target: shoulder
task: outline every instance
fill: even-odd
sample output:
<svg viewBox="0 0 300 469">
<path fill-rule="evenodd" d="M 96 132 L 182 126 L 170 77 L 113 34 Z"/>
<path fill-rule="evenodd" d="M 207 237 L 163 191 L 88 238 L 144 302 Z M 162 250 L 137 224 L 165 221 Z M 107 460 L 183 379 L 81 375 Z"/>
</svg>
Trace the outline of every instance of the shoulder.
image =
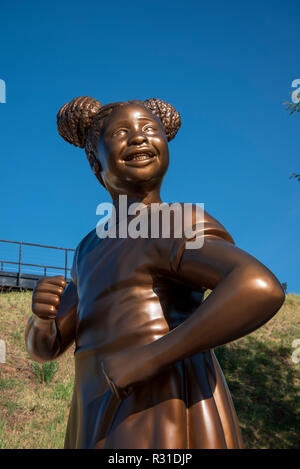
<svg viewBox="0 0 300 469">
<path fill-rule="evenodd" d="M 177 203 L 173 204 L 169 204 L 169 206 L 174 206 L 175 211 L 177 205 L 177 211 L 181 213 L 182 227 L 185 237 L 189 238 L 188 233 L 191 232 L 195 237 L 195 234 L 205 236 L 217 237 L 234 244 L 234 241 L 231 235 L 222 224 L 215 218 L 206 211 L 201 204 L 183 203 Z"/>
<path fill-rule="evenodd" d="M 80 257 L 83 254 L 81 253 L 87 250 L 93 241 L 93 239 L 95 243 L 95 238 L 97 238 L 96 231 L 96 229 L 93 229 L 80 241 L 75 250 L 72 267 L 71 270 L 71 277 L 74 283 L 77 285 L 77 270 L 78 264 Z"/>
<path fill-rule="evenodd" d="M 99 240 L 96 233 L 96 229 L 92 229 L 88 234 L 83 237 L 75 249 L 74 260 L 76 263 L 79 257 L 82 253 L 83 252 L 89 251 L 96 241 Z"/>
<path fill-rule="evenodd" d="M 178 205 L 178 212 L 181 205 L 181 213 L 183 213 L 183 223 L 182 230 L 183 236 L 179 239 L 174 239 L 170 254 L 170 265 L 173 272 L 177 272 L 182 256 L 187 244 L 186 242 L 198 239 L 204 238 L 199 247 L 203 246 L 203 242 L 209 239 L 213 239 L 225 241 L 234 244 L 234 241 L 232 237 L 222 224 L 211 215 L 204 210 L 203 206 L 195 204 L 186 204 L 182 203 Z M 195 250 L 196 248 L 196 242 L 195 244 Z"/>
<path fill-rule="evenodd" d="M 233 244 L 234 244 L 234 241 L 231 235 L 225 228 L 221 223 L 208 213 L 209 212 L 204 211 L 204 231 L 205 236 L 216 236 L 221 238 Z"/>
</svg>

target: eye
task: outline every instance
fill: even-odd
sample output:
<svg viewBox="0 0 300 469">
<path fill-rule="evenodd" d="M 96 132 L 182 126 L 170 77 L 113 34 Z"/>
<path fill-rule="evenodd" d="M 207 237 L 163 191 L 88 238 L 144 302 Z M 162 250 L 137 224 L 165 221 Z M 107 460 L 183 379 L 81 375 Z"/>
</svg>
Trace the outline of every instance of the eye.
<svg viewBox="0 0 300 469">
<path fill-rule="evenodd" d="M 125 136 L 128 132 L 129 131 L 125 128 L 121 128 L 116 130 L 112 133 L 112 137 Z"/>
<path fill-rule="evenodd" d="M 144 126 L 143 131 L 148 133 L 152 133 L 156 131 L 157 130 L 155 126 L 151 124 L 147 124 L 149 125 Z"/>
</svg>

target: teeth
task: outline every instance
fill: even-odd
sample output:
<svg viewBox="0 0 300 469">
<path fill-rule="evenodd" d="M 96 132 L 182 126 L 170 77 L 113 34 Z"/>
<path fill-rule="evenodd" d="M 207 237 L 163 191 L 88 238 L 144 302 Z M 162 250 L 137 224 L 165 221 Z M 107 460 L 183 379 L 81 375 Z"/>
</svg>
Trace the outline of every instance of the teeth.
<svg viewBox="0 0 300 469">
<path fill-rule="evenodd" d="M 139 153 L 129 156 L 128 160 L 144 160 L 152 157 L 153 156 L 152 154 L 144 153 Z"/>
</svg>

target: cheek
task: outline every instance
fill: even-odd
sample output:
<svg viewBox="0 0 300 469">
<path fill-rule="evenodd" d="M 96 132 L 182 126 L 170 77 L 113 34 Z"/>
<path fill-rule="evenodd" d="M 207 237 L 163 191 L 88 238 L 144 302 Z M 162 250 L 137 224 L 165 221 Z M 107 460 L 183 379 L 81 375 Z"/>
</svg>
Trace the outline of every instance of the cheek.
<svg viewBox="0 0 300 469">
<path fill-rule="evenodd" d="M 107 149 L 104 143 L 102 140 L 98 141 L 97 148 L 97 159 L 101 167 L 102 171 L 106 171 L 105 170 L 107 167 Z"/>
<path fill-rule="evenodd" d="M 153 140 L 153 144 L 158 150 L 160 154 L 163 159 L 168 161 L 169 157 L 169 151 L 168 144 L 166 140 L 161 138 L 154 138 Z"/>
<path fill-rule="evenodd" d="M 102 168 L 102 171 L 105 172 L 109 171 L 114 165 L 114 161 L 115 159 L 114 157 L 115 151 L 114 147 L 110 144 L 109 145 L 104 141 L 102 141 L 98 146 L 98 153 L 97 158 Z"/>
</svg>

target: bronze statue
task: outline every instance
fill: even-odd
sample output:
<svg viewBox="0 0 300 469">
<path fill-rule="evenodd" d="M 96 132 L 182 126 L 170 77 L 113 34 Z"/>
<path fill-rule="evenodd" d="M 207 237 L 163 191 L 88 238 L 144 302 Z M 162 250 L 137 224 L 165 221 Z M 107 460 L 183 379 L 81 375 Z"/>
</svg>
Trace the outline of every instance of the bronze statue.
<svg viewBox="0 0 300 469">
<path fill-rule="evenodd" d="M 239 338 L 261 326 L 277 312 L 284 300 L 284 293 L 279 282 L 267 268 L 250 255 L 235 246 L 231 236 L 219 222 L 205 212 L 204 222 L 195 235 L 205 243 L 198 249 L 185 249 L 187 237 L 129 238 L 98 238 L 95 228 L 79 244 L 75 253 L 70 284 L 66 287 L 64 277 L 43 278 L 33 294 L 33 313 L 26 328 L 26 344 L 31 357 L 39 362 L 57 359 L 75 340 L 75 383 L 64 448 L 158 448 L 162 449 L 219 448 L 241 448 L 242 444 L 238 421 L 226 382 L 212 348 Z M 97 101 L 88 97 L 80 97 L 64 105 L 58 113 L 58 129 L 61 136 L 70 143 L 85 149 L 91 167 L 99 181 L 109 192 L 117 210 L 120 195 L 127 194 L 128 204 L 137 202 L 145 204 L 144 214 L 148 217 L 149 207 L 155 203 L 161 203 L 160 188 L 169 162 L 168 141 L 174 138 L 180 126 L 180 114 L 170 105 L 158 99 L 115 103 L 103 106 Z M 203 302 L 203 292 L 210 288 L 213 292 Z M 184 154 L 183 167 L 189 163 Z M 194 216 L 194 205 L 191 209 L 192 221 Z M 128 215 L 127 223 L 135 217 Z"/>
</svg>

